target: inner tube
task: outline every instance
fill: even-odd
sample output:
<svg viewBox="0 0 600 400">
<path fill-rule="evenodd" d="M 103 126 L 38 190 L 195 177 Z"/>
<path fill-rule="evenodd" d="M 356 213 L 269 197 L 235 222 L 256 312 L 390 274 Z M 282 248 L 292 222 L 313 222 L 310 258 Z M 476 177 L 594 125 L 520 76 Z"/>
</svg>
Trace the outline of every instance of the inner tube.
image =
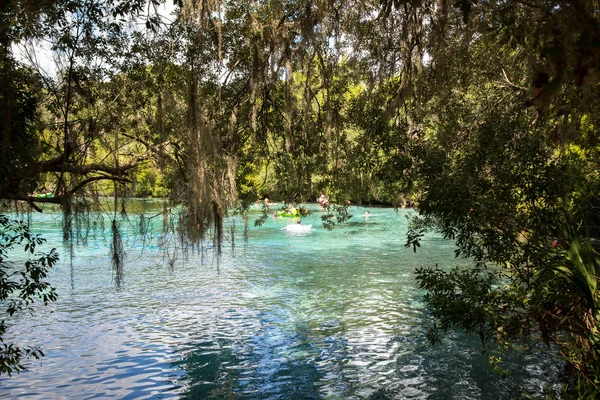
<svg viewBox="0 0 600 400">
<path fill-rule="evenodd" d="M 290 213 L 284 210 L 282 210 L 277 212 L 278 216 L 283 217 L 299 217 L 300 215 L 300 211 L 297 209 L 294 213 Z"/>
<path fill-rule="evenodd" d="M 312 227 L 312 224 L 307 225 L 295 224 L 290 224 L 280 229 L 292 232 L 306 231 L 310 231 Z"/>
</svg>

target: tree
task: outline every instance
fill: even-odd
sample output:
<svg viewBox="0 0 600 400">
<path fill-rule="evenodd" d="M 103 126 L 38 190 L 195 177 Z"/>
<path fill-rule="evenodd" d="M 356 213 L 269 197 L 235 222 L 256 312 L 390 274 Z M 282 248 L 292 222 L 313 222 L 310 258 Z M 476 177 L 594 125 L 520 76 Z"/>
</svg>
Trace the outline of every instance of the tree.
<svg viewBox="0 0 600 400">
<path fill-rule="evenodd" d="M 126 1 L 109 4 L 103 1 L 64 1 L 52 1 L 52 6 L 46 9 L 36 8 L 26 13 L 33 6 L 26 1 L 7 2 L 2 11 L 2 18 L 9 22 L 7 29 L 3 30 L 5 43 L 2 70 L 7 83 L 2 95 L 4 121 L 1 138 L 3 151 L 11 150 L 11 155 L 5 157 L 15 161 L 4 166 L 0 198 L 26 201 L 31 204 L 48 202 L 66 205 L 75 194 L 83 194 L 86 187 L 98 181 L 128 182 L 127 174 L 157 150 L 157 146 L 145 146 L 138 141 L 134 146 L 129 139 L 119 139 L 119 130 L 106 123 L 112 118 L 101 113 L 111 111 L 110 104 L 114 99 L 102 98 L 103 83 L 118 74 L 117 64 L 127 49 L 127 37 L 124 33 L 124 22 L 116 18 L 139 14 L 146 1 Z M 53 79 L 39 70 L 35 73 L 31 70 L 20 67 L 9 52 L 13 44 L 42 37 L 51 43 L 57 62 L 57 78 Z M 45 179 L 52 181 L 51 195 L 39 198 L 31 194 L 41 189 L 40 184 Z M 46 104 L 40 116 L 35 106 L 40 103 Z M 43 84 L 24 86 L 25 79 Z M 94 157 L 96 152 L 106 153 L 99 157 Z"/>
<path fill-rule="evenodd" d="M 598 78 L 591 70 L 598 67 L 597 49 L 587 41 L 596 38 L 599 21 L 590 2 L 577 2 L 572 4 L 511 2 L 505 5 L 488 3 L 447 11 L 444 19 L 446 35 L 441 37 L 444 47 L 433 52 L 430 66 L 423 74 L 433 82 L 419 106 L 422 112 L 418 122 L 421 129 L 412 152 L 416 174 L 420 219 L 413 222 L 407 245 L 417 248 L 419 237 L 428 229 L 436 229 L 457 243 L 457 255 L 472 258 L 475 262 L 472 269 L 422 268 L 416 273 L 436 320 L 429 334 L 433 342 L 438 341 L 444 331 L 452 327 L 479 335 L 485 345 L 511 346 L 516 343 L 544 342 L 561 353 L 568 368 L 567 391 L 577 397 L 598 393 L 598 317 L 593 300 L 597 294 L 597 253 L 591 245 L 589 235 L 597 235 L 600 220 L 597 207 L 599 177 L 597 173 L 598 122 L 592 115 L 598 106 Z M 584 21 L 581 26 L 575 21 L 582 12 Z"/>
<path fill-rule="evenodd" d="M 578 271 L 593 271 L 593 250 L 586 244 L 585 226 L 592 237 L 600 232 L 599 100 L 600 34 L 597 4 L 592 0 L 556 1 L 397 1 L 178 1 L 174 21 L 167 24 L 150 11 L 146 13 L 146 30 L 130 31 L 121 19 L 139 17 L 157 1 L 53 0 L 44 9 L 29 1 L 10 1 L 2 9 L 2 78 L 9 82 L 0 92 L 3 116 L 2 149 L 13 149 L 15 163 L 1 166 L 0 198 L 61 204 L 68 218 L 73 209 L 87 206 L 86 198 L 108 193 L 123 199 L 144 176 L 160 176 L 172 203 L 186 205 L 177 219 L 180 232 L 193 243 L 210 236 L 221 242 L 223 217 L 232 209 L 242 210 L 259 197 L 268 195 L 289 202 L 314 198 L 319 190 L 327 191 L 331 201 L 377 201 L 398 205 L 409 197 L 416 201 L 422 218 L 414 222 L 407 244 L 416 248 L 425 229 L 437 229 L 457 242 L 457 254 L 474 259 L 474 269 L 450 272 L 427 268 L 417 273 L 444 329 L 454 325 L 497 343 L 568 336 L 569 340 L 553 340 L 579 377 L 595 385 L 596 367 L 585 368 L 584 349 L 594 345 L 595 314 L 584 307 L 590 290 L 576 290 L 573 283 L 589 282 Z M 49 39 L 61 64 L 58 75 L 53 79 L 21 66 L 10 54 L 11 44 L 36 36 Z M 556 323 L 565 310 L 573 310 L 577 324 Z M 119 248 L 116 204 L 113 219 L 114 250 Z M 48 198 L 31 196 L 46 183 L 52 193 Z M 585 262 L 570 261 L 585 253 Z"/>
</svg>

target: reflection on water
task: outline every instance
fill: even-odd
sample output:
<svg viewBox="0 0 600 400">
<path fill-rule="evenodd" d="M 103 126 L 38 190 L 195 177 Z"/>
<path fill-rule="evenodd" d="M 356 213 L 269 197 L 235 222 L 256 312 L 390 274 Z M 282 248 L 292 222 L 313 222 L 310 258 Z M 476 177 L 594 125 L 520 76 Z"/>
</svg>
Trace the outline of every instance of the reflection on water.
<svg viewBox="0 0 600 400">
<path fill-rule="evenodd" d="M 54 269 L 51 280 L 59 292 L 59 301 L 18 322 L 10 331 L 22 343 L 43 343 L 46 357 L 30 364 L 30 372 L 1 381 L 0 398 L 122 398 L 309 399 L 313 398 L 350 399 L 503 399 L 517 396 L 525 391 L 539 395 L 558 369 L 548 360 L 529 356 L 509 358 L 509 364 L 516 372 L 504 380 L 494 375 L 487 367 L 487 355 L 481 354 L 478 339 L 455 333 L 433 348 L 424 337 L 430 322 L 414 279 L 414 268 L 423 265 L 453 266 L 466 261 L 454 258 L 453 243 L 434 237 L 426 238 L 417 254 L 404 247 L 408 210 L 372 209 L 370 218 L 354 217 L 352 222 L 328 232 L 320 226 L 318 209 L 313 208 L 314 214 L 303 219 L 303 224 L 313 224 L 312 232 L 296 236 L 281 230 L 291 219 L 268 220 L 262 228 L 250 227 L 245 242 L 243 221 L 238 217 L 234 234 L 235 250 L 225 245 L 222 257 L 217 263 L 211 251 L 179 251 L 172 269 L 161 245 L 161 221 L 151 220 L 144 241 L 134 234 L 140 223 L 132 217 L 131 232 L 123 232 L 124 247 L 127 254 L 121 290 L 115 290 L 106 236 L 99 234 L 89 236 L 86 247 L 76 247 L 73 269 L 64 261 Z M 59 246 L 61 222 L 57 214 L 34 215 L 33 227 Z M 364 210 L 357 206 L 354 215 L 364 215 Z"/>
</svg>

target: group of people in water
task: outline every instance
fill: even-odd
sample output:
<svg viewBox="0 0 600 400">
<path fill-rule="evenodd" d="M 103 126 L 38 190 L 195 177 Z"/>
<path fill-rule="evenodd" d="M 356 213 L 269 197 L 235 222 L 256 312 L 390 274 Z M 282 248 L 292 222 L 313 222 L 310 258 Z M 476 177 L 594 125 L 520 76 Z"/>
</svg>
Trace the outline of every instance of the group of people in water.
<svg viewBox="0 0 600 400">
<path fill-rule="evenodd" d="M 286 208 L 274 213 L 272 217 L 277 218 L 280 216 L 288 217 L 291 216 L 299 216 L 300 214 L 300 209 L 296 207 L 295 203 L 290 205 L 291 206 L 286 207 Z"/>
<path fill-rule="evenodd" d="M 280 210 L 273 213 L 273 218 L 276 219 L 283 217 L 297 217 L 296 224 L 302 224 L 300 209 L 294 202 L 288 206 Z M 317 202 L 322 210 L 327 209 L 330 204 L 328 197 L 321 191 L 318 198 L 317 197 Z M 398 208 L 410 208 L 414 207 L 414 203 L 410 200 L 402 201 L 403 204 Z M 264 198 L 263 203 L 268 208 L 272 208 L 276 203 L 271 202 L 268 198 Z M 371 214 L 369 210 L 364 211 L 364 218 L 366 219 L 370 218 Z M 346 205 L 351 208 L 352 202 L 348 200 Z M 257 200 L 257 205 L 259 202 Z"/>
<path fill-rule="evenodd" d="M 282 217 L 299 217 L 296 221 L 297 224 L 302 224 L 302 220 L 300 217 L 300 210 L 294 202 L 288 206 L 280 210 L 273 213 L 273 219 L 278 219 Z M 329 201 L 326 195 L 322 192 L 320 192 L 320 196 L 317 198 L 317 202 L 322 209 L 324 209 L 329 205 Z M 263 201 L 265 205 L 269 208 L 273 207 L 276 204 L 271 202 L 266 197 Z M 371 215 L 369 210 L 366 210 L 364 214 L 364 218 L 368 219 Z M 347 201 L 347 205 L 349 208 L 352 204 L 350 200 Z"/>
</svg>

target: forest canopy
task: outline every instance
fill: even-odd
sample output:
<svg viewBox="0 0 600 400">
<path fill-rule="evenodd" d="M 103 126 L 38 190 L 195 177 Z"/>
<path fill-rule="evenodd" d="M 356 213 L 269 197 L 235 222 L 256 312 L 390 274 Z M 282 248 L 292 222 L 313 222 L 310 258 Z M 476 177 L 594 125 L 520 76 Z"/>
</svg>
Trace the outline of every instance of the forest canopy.
<svg viewBox="0 0 600 400">
<path fill-rule="evenodd" d="M 582 164 L 594 157 L 598 62 L 597 11 L 593 2 L 460 2 L 451 6 L 442 1 L 383 2 L 321 1 L 258 2 L 178 1 L 171 16 L 159 11 L 160 1 L 10 1 L 3 3 L 2 56 L 2 145 L 3 159 L 0 198 L 63 204 L 75 195 L 110 194 L 167 197 L 202 197 L 201 203 L 216 202 L 225 211 L 239 201 L 269 196 L 286 201 L 313 200 L 321 190 L 337 201 L 376 202 L 397 205 L 408 200 L 425 200 L 427 164 L 446 163 L 436 153 L 468 155 L 477 143 L 508 159 L 512 150 L 525 156 L 546 150 L 545 159 L 574 158 Z M 543 148 L 508 148 L 516 130 Z M 48 48 L 53 56 L 42 61 L 34 49 Z M 488 181 L 495 171 L 482 171 Z M 464 167 L 486 168 L 482 162 Z M 45 198 L 31 196 L 49 192 Z"/>
<path fill-rule="evenodd" d="M 156 196 L 186 207 L 179 221 L 189 239 L 198 240 L 211 228 L 218 238 L 225 214 L 266 197 L 287 202 L 313 201 L 321 190 L 335 203 L 416 204 L 420 217 L 414 221 L 406 243 L 416 250 L 425 231 L 435 229 L 457 242 L 457 254 L 473 258 L 477 266 L 468 271 L 423 268 L 417 275 L 438 320 L 431 333 L 432 340 L 449 327 L 457 327 L 504 346 L 533 339 L 556 347 L 569 367 L 570 389 L 593 394 L 600 382 L 598 262 L 592 239 L 600 234 L 600 92 L 600 7 L 595 0 L 410 1 L 298 0 L 277 1 L 175 0 L 172 14 L 162 11 L 160 0 L 6 0 L 0 6 L 0 160 L 0 198 L 9 203 L 17 201 L 39 210 L 43 203 L 61 204 L 66 215 L 92 205 L 98 197 Z M 32 50 L 46 48 L 51 55 L 44 61 Z"/>
</svg>

